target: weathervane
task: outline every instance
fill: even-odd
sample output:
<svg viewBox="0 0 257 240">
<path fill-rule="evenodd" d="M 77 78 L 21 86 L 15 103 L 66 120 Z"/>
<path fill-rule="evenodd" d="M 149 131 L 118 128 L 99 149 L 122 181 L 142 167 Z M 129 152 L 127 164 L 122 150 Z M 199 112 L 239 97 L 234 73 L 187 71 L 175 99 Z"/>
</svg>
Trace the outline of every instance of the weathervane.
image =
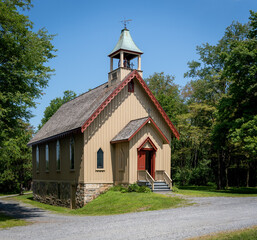
<svg viewBox="0 0 257 240">
<path fill-rule="evenodd" d="M 130 19 L 126 20 L 124 17 L 124 20 L 120 21 L 124 24 L 124 29 L 127 29 L 127 27 L 126 27 L 129 22 L 129 21 L 133 21 Z"/>
</svg>

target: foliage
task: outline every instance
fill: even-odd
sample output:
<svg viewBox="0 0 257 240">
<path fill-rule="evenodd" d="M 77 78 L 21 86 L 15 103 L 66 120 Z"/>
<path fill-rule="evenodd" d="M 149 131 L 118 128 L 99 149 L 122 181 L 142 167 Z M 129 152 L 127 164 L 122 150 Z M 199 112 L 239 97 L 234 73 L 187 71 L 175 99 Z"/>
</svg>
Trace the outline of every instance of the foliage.
<svg viewBox="0 0 257 240">
<path fill-rule="evenodd" d="M 56 51 L 51 42 L 53 35 L 48 34 L 47 29 L 41 29 L 36 32 L 33 31 L 33 24 L 28 17 L 22 14 L 22 10 L 28 10 L 32 7 L 31 0 L 2 0 L 0 3 L 0 130 L 0 191 L 17 191 L 23 187 L 23 184 L 27 185 L 31 179 L 31 151 L 26 145 L 30 139 L 32 134 L 32 129 L 27 123 L 31 115 L 31 108 L 36 107 L 36 99 L 41 97 L 43 89 L 47 86 L 48 82 L 53 71 L 48 64 L 49 60 L 55 57 L 54 52 Z"/>
<path fill-rule="evenodd" d="M 153 93 L 160 104 L 169 117 L 171 119 L 172 119 L 175 124 L 177 123 L 177 114 L 183 111 L 184 104 L 183 106 L 182 100 L 179 93 L 180 93 L 179 88 L 174 82 L 174 77 L 169 75 L 165 76 L 163 72 L 161 73 L 155 73 L 147 78 L 145 79 L 144 79 L 149 88 Z"/>
<path fill-rule="evenodd" d="M 27 17 L 20 13 L 20 8 L 31 8 L 30 0 L 19 1 L 9 0 L 4 0 L 0 2 L 0 129 L 4 130 L 0 133 L 0 147 L 2 147 L 2 141 L 7 138 L 11 137 L 15 135 L 14 128 L 19 127 L 20 119 L 24 119 L 28 120 L 31 116 L 31 108 L 36 106 L 35 99 L 39 98 L 42 94 L 42 89 L 46 87 L 52 71 L 54 70 L 44 64 L 54 57 L 54 48 L 51 42 L 53 35 L 49 35 L 45 29 L 41 29 L 37 32 L 33 32 L 33 24 Z"/>
<path fill-rule="evenodd" d="M 32 195 L 25 195 L 14 198 L 16 199 L 32 205 L 43 209 L 52 211 L 57 213 L 61 213 L 73 215 L 108 215 L 147 211 L 157 210 L 169 208 L 173 208 L 186 205 L 187 201 L 178 197 L 170 197 L 150 192 L 151 193 L 138 193 L 134 192 L 128 193 L 122 193 L 118 191 L 107 191 L 106 193 L 102 194 L 82 208 L 78 209 L 71 209 L 44 204 L 33 200 Z"/>
<path fill-rule="evenodd" d="M 226 30 L 224 35 L 216 45 L 211 45 L 207 43 L 197 47 L 197 52 L 199 56 L 199 61 L 192 61 L 188 63 L 189 69 L 185 77 L 192 79 L 185 87 L 182 92 L 186 106 L 186 111 L 178 116 L 178 128 L 181 135 L 181 141 L 174 141 L 173 146 L 175 154 L 172 157 L 172 164 L 173 176 L 181 184 L 205 184 L 213 181 L 215 176 L 216 182 L 219 189 L 229 185 L 229 179 L 230 169 L 235 167 L 238 169 L 242 166 L 246 166 L 247 172 L 247 176 L 245 181 L 247 186 L 249 181 L 249 165 L 254 166 L 256 156 L 252 155 L 249 157 L 251 150 L 255 151 L 256 146 L 254 126 L 255 122 L 254 118 L 257 112 L 254 104 L 256 101 L 256 65 L 257 56 L 256 39 L 256 21 L 257 17 L 256 13 L 251 12 L 250 21 L 248 24 L 242 24 L 234 21 Z M 256 167 L 252 179 L 252 184 L 256 185 Z M 243 177 L 238 174 L 238 178 Z"/>
<path fill-rule="evenodd" d="M 62 105 L 67 102 L 75 98 L 76 97 L 76 93 L 70 90 L 65 90 L 67 91 L 64 91 L 62 99 L 61 97 L 54 98 L 56 99 L 51 100 L 50 105 L 47 107 L 46 108 L 44 112 L 44 116 L 41 120 L 41 124 L 38 127 L 38 129 L 42 128 L 42 127 L 51 117 L 61 106 Z"/>
<path fill-rule="evenodd" d="M 3 142 L 3 145 L 0 149 L 0 192 L 22 192 L 23 187 L 30 187 L 29 184 L 32 179 L 32 157 L 31 148 L 27 148 L 27 144 L 31 138 L 33 132 L 29 124 L 27 124 L 22 122 L 18 123 L 24 128 L 20 128 L 16 132 L 16 136 L 12 138 L 8 139 Z"/>
<path fill-rule="evenodd" d="M 118 191 L 122 193 L 132 192 L 145 193 L 150 193 L 151 191 L 151 189 L 145 186 L 139 186 L 138 184 L 134 183 L 135 184 L 131 184 L 127 187 L 121 186 L 122 185 L 117 185 L 111 188 L 110 190 L 113 191 Z"/>
</svg>

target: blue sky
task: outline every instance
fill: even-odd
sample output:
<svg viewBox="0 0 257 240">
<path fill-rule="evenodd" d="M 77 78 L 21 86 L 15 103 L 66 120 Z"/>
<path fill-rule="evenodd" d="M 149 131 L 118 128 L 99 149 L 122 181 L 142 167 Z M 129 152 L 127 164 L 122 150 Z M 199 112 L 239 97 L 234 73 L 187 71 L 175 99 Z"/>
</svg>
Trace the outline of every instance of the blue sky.
<svg viewBox="0 0 257 240">
<path fill-rule="evenodd" d="M 35 30 L 44 27 L 52 34 L 58 34 L 52 42 L 57 50 L 57 57 L 49 62 L 50 66 L 56 70 L 54 76 L 52 76 L 42 98 L 37 100 L 38 104 L 36 109 L 31 109 L 34 116 L 30 122 L 33 126 L 37 127 L 41 120 L 44 111 L 52 99 L 63 95 L 64 90 L 72 90 L 80 94 L 107 81 L 110 63 L 108 56 L 117 42 L 122 28 L 121 20 L 125 18 L 134 20 L 127 25 L 133 39 L 137 45 L 144 53 L 142 57 L 142 67 L 144 79 L 155 72 L 161 72 L 175 76 L 175 83 L 183 86 L 189 81 L 182 76 L 188 70 L 187 62 L 198 58 L 195 47 L 204 43 L 216 44 L 223 35 L 226 27 L 234 21 L 246 23 L 249 17 L 249 10 L 257 11 L 257 0 L 153 0 L 131 0 L 127 1 L 101 0 L 36 0 L 32 2 L 34 6 L 27 14 L 34 25 Z"/>
</svg>

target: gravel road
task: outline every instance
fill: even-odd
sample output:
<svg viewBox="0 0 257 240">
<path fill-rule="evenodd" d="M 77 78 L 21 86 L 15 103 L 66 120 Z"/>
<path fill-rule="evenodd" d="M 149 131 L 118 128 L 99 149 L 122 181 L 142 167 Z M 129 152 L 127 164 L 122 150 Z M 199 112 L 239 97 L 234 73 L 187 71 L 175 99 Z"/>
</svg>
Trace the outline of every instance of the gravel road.
<svg viewBox="0 0 257 240">
<path fill-rule="evenodd" d="M 10 213 L 35 223 L 31 225 L 0 230 L 0 239 L 9 240 L 13 240 L 24 239 L 28 240 L 33 239 L 41 240 L 46 239 L 62 240 L 95 239 L 182 239 L 208 234 L 214 232 L 238 229 L 247 227 L 257 225 L 257 197 L 227 198 L 229 197 L 212 197 L 208 198 L 190 198 L 196 205 L 179 208 L 126 214 L 109 216 L 87 216 L 83 217 L 79 216 L 66 216 L 57 214 L 53 214 L 45 211 L 12 201 L 0 199 L 0 211 L 6 211 Z"/>
</svg>

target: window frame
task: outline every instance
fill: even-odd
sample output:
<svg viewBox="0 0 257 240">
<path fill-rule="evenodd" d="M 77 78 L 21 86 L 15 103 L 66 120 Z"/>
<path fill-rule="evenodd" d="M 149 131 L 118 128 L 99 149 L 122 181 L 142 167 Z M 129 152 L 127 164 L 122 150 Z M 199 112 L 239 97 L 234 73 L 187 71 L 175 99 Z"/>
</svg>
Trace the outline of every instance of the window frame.
<svg viewBox="0 0 257 240">
<path fill-rule="evenodd" d="M 70 170 L 74 170 L 75 168 L 75 142 L 74 137 L 71 137 L 70 140 L 69 148 L 70 152 Z"/>
<path fill-rule="evenodd" d="M 40 157 L 38 144 L 36 147 L 36 171 L 39 172 L 39 162 L 40 158 L 39 160 Z"/>
<path fill-rule="evenodd" d="M 49 170 L 49 146 L 47 143 L 45 146 L 45 161 L 46 165 L 45 165 L 47 173 Z"/>
<path fill-rule="evenodd" d="M 97 152 L 97 160 L 96 165 L 98 166 L 96 166 L 98 170 L 104 170 L 104 150 L 103 152 L 102 148 L 99 148 Z M 102 162 L 98 162 L 101 161 L 103 162 L 101 163 L 103 164 L 98 164 Z"/>
<path fill-rule="evenodd" d="M 61 166 L 60 151 L 60 142 L 61 141 L 57 140 L 56 145 L 56 170 L 59 171 L 60 171 Z"/>
</svg>

